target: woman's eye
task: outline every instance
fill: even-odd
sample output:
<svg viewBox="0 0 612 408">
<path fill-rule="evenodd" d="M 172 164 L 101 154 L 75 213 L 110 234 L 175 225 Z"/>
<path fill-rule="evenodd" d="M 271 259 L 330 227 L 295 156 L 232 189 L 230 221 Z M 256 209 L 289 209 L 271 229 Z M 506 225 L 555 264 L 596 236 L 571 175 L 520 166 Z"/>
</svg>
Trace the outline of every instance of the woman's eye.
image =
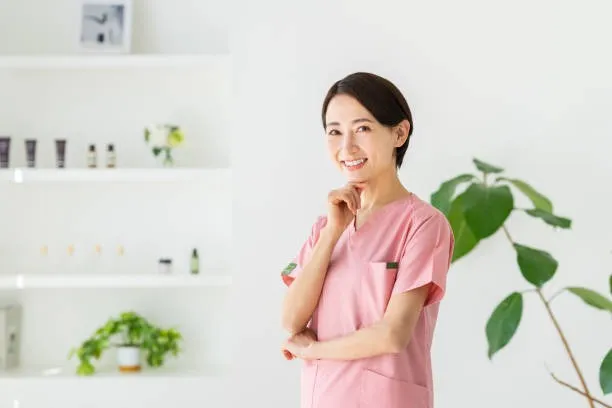
<svg viewBox="0 0 612 408">
<path fill-rule="evenodd" d="M 360 132 L 365 132 L 370 131 L 370 128 L 367 126 L 362 126 L 358 127 L 357 131 Z"/>
<path fill-rule="evenodd" d="M 331 137 L 332 136 L 339 135 L 340 133 L 335 129 L 330 130 L 328 133 Z"/>
</svg>

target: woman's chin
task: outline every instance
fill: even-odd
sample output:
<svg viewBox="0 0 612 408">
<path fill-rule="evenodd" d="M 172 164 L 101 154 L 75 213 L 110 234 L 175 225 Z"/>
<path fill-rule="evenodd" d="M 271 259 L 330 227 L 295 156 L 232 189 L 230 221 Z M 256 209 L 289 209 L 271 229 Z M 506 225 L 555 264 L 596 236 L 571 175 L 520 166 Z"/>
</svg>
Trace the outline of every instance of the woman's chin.
<svg viewBox="0 0 612 408">
<path fill-rule="evenodd" d="M 365 174 L 358 172 L 347 172 L 343 173 L 345 174 L 347 182 L 352 183 L 365 183 L 370 179 Z"/>
</svg>

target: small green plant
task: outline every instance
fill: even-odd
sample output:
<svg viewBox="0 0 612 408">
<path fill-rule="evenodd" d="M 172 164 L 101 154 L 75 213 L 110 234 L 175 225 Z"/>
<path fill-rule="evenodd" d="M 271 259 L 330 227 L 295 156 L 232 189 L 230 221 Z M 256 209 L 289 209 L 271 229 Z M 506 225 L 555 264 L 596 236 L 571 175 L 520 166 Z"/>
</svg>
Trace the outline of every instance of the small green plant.
<svg viewBox="0 0 612 408">
<path fill-rule="evenodd" d="M 593 396 L 585 380 L 551 305 L 554 298 L 563 293 L 569 293 L 581 299 L 585 304 L 608 313 L 612 313 L 612 301 L 608 296 L 587 288 L 576 286 L 566 287 L 547 298 L 544 293 L 545 285 L 554 277 L 558 267 L 558 261 L 547 251 L 531 247 L 514 239 L 505 225 L 512 213 L 522 212 L 555 228 L 570 229 L 572 223 L 570 219 L 556 215 L 551 201 L 523 180 L 501 176 L 505 170 L 477 159 L 472 159 L 478 174 L 465 173 L 444 181 L 431 196 L 431 204 L 444 213 L 452 226 L 456 242 L 452 263 L 456 262 L 477 248 L 478 244 L 501 230 L 515 252 L 518 269 L 531 288 L 520 291 L 513 291 L 496 306 L 486 324 L 485 331 L 488 343 L 488 358 L 490 359 L 510 342 L 518 328 L 523 314 L 523 297 L 527 294 L 535 294 L 541 301 L 562 343 L 580 382 L 580 388 L 570 384 L 549 373 L 556 382 L 586 397 L 591 408 L 597 403 L 608 408 L 612 407 Z M 612 348 L 603 356 L 599 372 L 600 387 L 604 395 L 612 393 Z M 531 208 L 516 208 L 513 189 L 525 195 L 534 206 Z M 606 292 L 612 293 L 612 274 L 608 280 Z"/>
<path fill-rule="evenodd" d="M 166 355 L 170 354 L 176 357 L 181 350 L 179 344 L 183 336 L 175 329 L 160 329 L 135 312 L 130 311 L 122 313 L 116 318 L 111 318 L 101 327 L 96 330 L 92 336 L 87 339 L 77 348 L 70 349 L 68 360 L 76 356 L 79 361 L 76 371 L 78 375 L 90 375 L 96 372 L 92 360 L 99 360 L 104 351 L 112 347 L 137 347 L 146 353 L 146 363 L 152 367 L 160 367 L 164 363 Z M 119 343 L 110 343 L 114 338 L 119 338 Z"/>
<path fill-rule="evenodd" d="M 172 156 L 172 150 L 181 145 L 184 141 L 184 134 L 180 127 L 172 124 L 155 124 L 144 128 L 144 136 L 145 142 L 151 145 L 152 152 L 155 157 L 158 157 L 162 152 L 164 155 L 163 165 L 170 166 L 174 164 L 174 160 Z"/>
</svg>

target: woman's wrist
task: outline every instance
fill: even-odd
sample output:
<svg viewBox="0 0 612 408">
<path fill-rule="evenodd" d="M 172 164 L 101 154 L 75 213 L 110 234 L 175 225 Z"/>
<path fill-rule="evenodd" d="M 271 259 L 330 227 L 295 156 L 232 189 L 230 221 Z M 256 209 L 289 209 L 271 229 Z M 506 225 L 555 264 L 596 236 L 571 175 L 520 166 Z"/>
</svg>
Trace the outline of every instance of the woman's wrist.
<svg viewBox="0 0 612 408">
<path fill-rule="evenodd" d="M 321 238 L 331 245 L 335 245 L 339 239 L 343 232 L 344 231 L 338 231 L 331 227 L 326 225 L 321 230 Z"/>
</svg>

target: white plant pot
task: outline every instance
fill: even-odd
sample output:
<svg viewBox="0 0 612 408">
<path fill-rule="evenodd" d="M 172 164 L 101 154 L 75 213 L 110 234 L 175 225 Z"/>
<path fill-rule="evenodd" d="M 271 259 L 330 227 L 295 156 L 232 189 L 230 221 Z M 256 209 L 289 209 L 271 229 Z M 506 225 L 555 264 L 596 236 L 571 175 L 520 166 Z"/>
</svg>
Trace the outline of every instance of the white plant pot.
<svg viewBox="0 0 612 408">
<path fill-rule="evenodd" d="M 120 346 L 117 350 L 117 359 L 118 367 L 121 372 L 136 372 L 141 370 L 141 351 L 139 347 L 127 347 Z"/>
</svg>

